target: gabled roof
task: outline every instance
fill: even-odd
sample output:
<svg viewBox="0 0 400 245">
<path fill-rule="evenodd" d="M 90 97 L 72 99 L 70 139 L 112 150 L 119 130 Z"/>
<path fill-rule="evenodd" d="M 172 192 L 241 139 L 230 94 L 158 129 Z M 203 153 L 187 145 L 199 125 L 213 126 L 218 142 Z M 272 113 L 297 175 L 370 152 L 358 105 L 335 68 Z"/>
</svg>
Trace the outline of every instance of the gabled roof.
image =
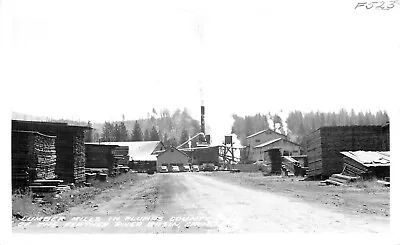
<svg viewBox="0 0 400 245">
<path fill-rule="evenodd" d="M 246 139 L 251 138 L 265 132 L 269 131 L 279 135 L 285 136 L 286 138 L 286 135 L 276 132 L 270 129 L 267 129 L 260 131 L 251 135 L 246 137 Z"/>
<path fill-rule="evenodd" d="M 254 147 L 255 148 L 261 148 L 272 144 L 282 140 L 298 146 L 300 145 L 298 144 L 282 138 L 276 138 L 278 139 L 274 139 L 270 141 L 260 144 Z"/>
<path fill-rule="evenodd" d="M 347 157 L 352 159 L 362 164 L 367 167 L 384 166 L 390 166 L 390 152 L 388 151 L 383 152 L 377 151 L 345 151 L 340 153 Z"/>
<path fill-rule="evenodd" d="M 128 146 L 129 148 L 129 152 L 130 160 L 135 161 L 156 161 L 157 159 L 155 152 L 156 149 L 159 145 L 160 144 L 164 147 L 163 143 L 160 141 L 137 141 L 133 142 L 102 142 L 101 144 L 109 145 Z"/>
<path fill-rule="evenodd" d="M 171 147 L 173 146 L 170 147 L 167 149 L 163 151 L 158 155 L 157 154 L 157 158 L 167 152 L 169 152 L 172 148 L 175 152 L 176 151 L 180 153 L 189 158 L 189 156 L 187 154 L 180 150 L 175 147 Z"/>
</svg>

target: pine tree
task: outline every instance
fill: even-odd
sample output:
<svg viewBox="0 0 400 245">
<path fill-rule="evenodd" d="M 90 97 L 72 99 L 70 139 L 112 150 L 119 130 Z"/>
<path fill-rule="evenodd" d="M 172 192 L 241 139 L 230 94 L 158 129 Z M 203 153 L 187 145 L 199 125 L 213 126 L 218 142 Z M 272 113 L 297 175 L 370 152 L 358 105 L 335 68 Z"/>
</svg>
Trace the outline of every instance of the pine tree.
<svg viewBox="0 0 400 245">
<path fill-rule="evenodd" d="M 121 140 L 120 128 L 118 124 L 116 122 L 113 127 L 113 141 L 116 142 L 120 142 Z"/>
<path fill-rule="evenodd" d="M 114 128 L 112 124 L 109 122 L 105 122 L 103 128 L 102 137 L 102 141 L 109 142 L 115 141 L 114 140 L 113 136 L 114 136 L 113 132 Z"/>
<path fill-rule="evenodd" d="M 147 128 L 144 133 L 144 141 L 149 141 L 150 139 L 150 134 Z"/>
<path fill-rule="evenodd" d="M 153 126 L 151 131 L 150 134 L 150 140 L 153 141 L 158 141 L 160 140 L 159 137 L 158 133 L 155 127 Z"/>
<path fill-rule="evenodd" d="M 185 129 L 183 129 L 181 134 L 179 144 L 182 144 L 189 139 L 189 135 L 187 130 Z"/>
<path fill-rule="evenodd" d="M 143 141 L 143 136 L 141 128 L 138 122 L 139 121 L 136 121 L 134 127 L 133 131 L 132 132 L 132 141 Z"/>
<path fill-rule="evenodd" d="M 127 130 L 124 122 L 121 122 L 119 125 L 119 133 L 120 139 L 118 141 L 124 142 L 128 140 L 128 132 Z"/>
<path fill-rule="evenodd" d="M 90 129 L 87 130 L 85 131 L 84 136 L 84 141 L 87 142 L 93 142 L 93 129 L 88 130 Z M 88 120 L 87 126 L 91 128 L 92 128 L 92 123 L 89 121 Z"/>
</svg>

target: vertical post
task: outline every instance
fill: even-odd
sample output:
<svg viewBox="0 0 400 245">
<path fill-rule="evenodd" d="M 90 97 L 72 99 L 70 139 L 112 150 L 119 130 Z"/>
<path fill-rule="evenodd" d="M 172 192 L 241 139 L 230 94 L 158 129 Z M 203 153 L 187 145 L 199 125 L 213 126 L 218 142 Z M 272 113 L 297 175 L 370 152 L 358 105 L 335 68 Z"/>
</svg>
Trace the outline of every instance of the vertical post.
<svg viewBox="0 0 400 245">
<path fill-rule="evenodd" d="M 234 143 L 232 139 L 231 143 L 232 157 L 232 162 L 234 162 L 234 150 L 233 145 Z"/>
</svg>

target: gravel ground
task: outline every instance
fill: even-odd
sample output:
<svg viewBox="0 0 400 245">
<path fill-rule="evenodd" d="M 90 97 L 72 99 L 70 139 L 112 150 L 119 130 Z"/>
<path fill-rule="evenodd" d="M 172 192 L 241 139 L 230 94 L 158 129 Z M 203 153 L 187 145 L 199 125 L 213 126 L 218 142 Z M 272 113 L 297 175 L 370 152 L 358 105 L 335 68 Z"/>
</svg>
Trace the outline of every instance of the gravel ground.
<svg viewBox="0 0 400 245">
<path fill-rule="evenodd" d="M 380 233 L 389 231 L 389 218 L 375 215 L 345 213 L 301 198 L 275 193 L 266 189 L 253 188 L 249 181 L 243 180 L 241 184 L 234 182 L 233 177 L 227 173 L 178 173 L 168 174 L 142 175 L 141 179 L 135 182 L 117 185 L 105 190 L 94 198 L 56 215 L 50 216 L 53 220 L 48 222 L 26 221 L 15 222 L 12 232 L 21 233 L 132 233 L 214 233 L 283 232 L 337 232 L 341 233 L 356 232 Z"/>
</svg>

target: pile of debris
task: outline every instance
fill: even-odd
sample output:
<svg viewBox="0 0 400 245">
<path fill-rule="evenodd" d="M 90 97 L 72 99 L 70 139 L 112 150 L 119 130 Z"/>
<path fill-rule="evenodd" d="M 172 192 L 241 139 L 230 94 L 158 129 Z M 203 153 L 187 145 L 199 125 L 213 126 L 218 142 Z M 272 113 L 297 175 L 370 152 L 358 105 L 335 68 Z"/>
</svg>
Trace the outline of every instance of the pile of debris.
<svg viewBox="0 0 400 245">
<path fill-rule="evenodd" d="M 37 179 L 53 179 L 56 177 L 55 172 L 55 167 L 57 158 L 55 144 L 56 137 L 42 134 L 37 132 L 29 131 L 20 131 L 14 130 L 12 133 L 12 172 L 13 186 L 14 188 L 26 186 L 33 181 Z"/>
<path fill-rule="evenodd" d="M 359 177 L 353 177 L 341 174 L 334 174 L 328 179 L 320 182 L 321 184 L 332 185 L 340 186 L 345 185 L 348 183 L 356 181 L 360 179 Z"/>
<path fill-rule="evenodd" d="M 63 185 L 63 180 L 47 180 L 39 179 L 41 180 L 37 180 L 33 181 L 29 187 L 32 193 L 33 193 L 33 197 L 35 202 L 42 202 L 46 199 L 48 200 L 54 198 L 55 198 L 56 194 L 58 194 L 64 191 L 70 190 L 73 185 L 74 184 L 67 185 Z"/>
</svg>

